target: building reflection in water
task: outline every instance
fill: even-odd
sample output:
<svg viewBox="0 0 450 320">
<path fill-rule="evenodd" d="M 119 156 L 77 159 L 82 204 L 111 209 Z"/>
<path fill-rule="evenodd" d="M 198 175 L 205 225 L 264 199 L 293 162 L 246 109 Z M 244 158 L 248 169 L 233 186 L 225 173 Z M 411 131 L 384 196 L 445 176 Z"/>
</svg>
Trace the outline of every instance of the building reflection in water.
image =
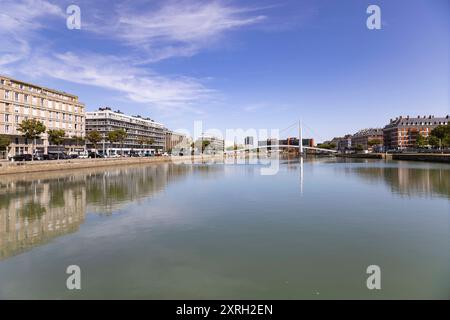
<svg viewBox="0 0 450 320">
<path fill-rule="evenodd" d="M 192 166 L 166 163 L 156 166 L 133 166 L 103 169 L 78 170 L 70 173 L 54 173 L 2 176 L 0 183 L 0 260 L 20 253 L 35 246 L 46 243 L 59 236 L 76 232 L 85 219 L 86 212 L 91 212 L 108 215 L 115 211 L 128 202 L 150 197 L 165 189 L 168 183 L 178 180 L 193 172 L 213 177 L 222 170 L 217 166 L 208 166 L 200 164 Z"/>
<path fill-rule="evenodd" d="M 345 168 L 350 175 L 356 173 L 359 177 L 372 182 L 377 182 L 382 181 L 391 188 L 391 192 L 405 196 L 437 196 L 450 198 L 450 169 L 447 167 L 443 168 L 431 166 L 428 168 L 402 167 L 401 165 L 397 167 L 363 167 Z"/>
<path fill-rule="evenodd" d="M 84 220 L 86 204 L 86 189 L 72 179 L 63 181 L 62 179 L 34 181 L 4 181 L 10 179 L 3 177 L 0 186 L 0 259 L 14 255 L 36 245 L 45 243 L 58 236 L 77 231 L 80 225 Z"/>
</svg>

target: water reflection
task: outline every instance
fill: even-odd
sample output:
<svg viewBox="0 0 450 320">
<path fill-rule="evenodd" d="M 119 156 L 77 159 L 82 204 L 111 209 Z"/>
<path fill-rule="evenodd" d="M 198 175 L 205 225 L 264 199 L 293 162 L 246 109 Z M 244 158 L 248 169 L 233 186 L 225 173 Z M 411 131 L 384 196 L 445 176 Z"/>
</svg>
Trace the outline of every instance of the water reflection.
<svg viewBox="0 0 450 320">
<path fill-rule="evenodd" d="M 60 179 L 27 181 L 21 180 L 17 181 L 3 176 L 0 185 L 0 260 L 19 253 L 31 247 L 45 243 L 56 237 L 77 231 L 80 225 L 84 220 L 86 204 L 86 190 L 78 183 L 73 183 L 73 179 Z"/>
<path fill-rule="evenodd" d="M 231 175 L 238 164 L 235 160 L 228 160 L 229 165 L 196 163 L 192 165 L 182 164 L 165 164 L 146 166 L 133 166 L 102 169 L 79 170 L 68 173 L 46 173 L 42 179 L 43 174 L 32 174 L 9 176 L 3 176 L 0 181 L 0 260 L 22 252 L 37 245 L 45 243 L 58 236 L 76 232 L 85 219 L 86 211 L 108 216 L 128 203 L 155 196 L 167 188 L 168 184 L 192 175 L 202 178 L 215 179 L 231 170 Z M 368 183 L 382 183 L 389 187 L 392 193 L 409 196 L 437 196 L 450 198 L 450 171 L 448 165 L 389 163 L 365 161 L 349 163 L 345 161 L 325 159 L 320 161 L 308 159 L 300 160 L 296 159 L 281 160 L 280 164 L 291 175 L 298 176 L 298 187 L 302 196 L 305 185 L 312 182 L 311 174 L 317 164 L 325 166 L 333 165 L 336 172 L 359 177 Z M 242 173 L 250 178 L 259 173 L 259 168 L 244 162 Z"/>
<path fill-rule="evenodd" d="M 390 189 L 392 193 L 396 193 L 405 196 L 424 196 L 428 197 L 435 196 L 450 198 L 450 167 L 443 165 L 434 166 L 430 165 L 426 167 L 405 167 L 400 164 L 396 166 L 365 166 L 345 168 L 346 172 L 353 175 L 355 173 L 360 177 L 369 182 L 384 182 Z"/>
<path fill-rule="evenodd" d="M 0 260 L 20 253 L 37 245 L 43 244 L 59 236 L 76 232 L 85 219 L 86 212 L 93 212 L 103 215 L 108 215 L 130 202 L 153 196 L 165 189 L 167 185 L 195 172 L 203 176 L 214 177 L 221 171 L 221 167 L 199 164 L 191 166 L 184 165 L 163 164 L 156 166 L 132 166 L 106 169 L 81 170 L 68 173 L 46 173 L 43 180 L 41 174 L 32 174 L 2 177 L 0 184 Z"/>
</svg>

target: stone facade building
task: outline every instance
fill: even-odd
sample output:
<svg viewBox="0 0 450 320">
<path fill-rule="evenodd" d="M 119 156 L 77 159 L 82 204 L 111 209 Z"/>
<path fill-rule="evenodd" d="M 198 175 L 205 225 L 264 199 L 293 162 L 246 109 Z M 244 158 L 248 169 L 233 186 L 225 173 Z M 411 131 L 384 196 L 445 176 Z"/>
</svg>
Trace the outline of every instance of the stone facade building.
<svg viewBox="0 0 450 320">
<path fill-rule="evenodd" d="M 51 89 L 17 80 L 4 76 L 0 76 L 0 135 L 5 135 L 9 137 L 11 142 L 7 150 L 7 155 L 10 157 L 19 154 L 31 154 L 32 150 L 32 142 L 24 138 L 21 132 L 17 130 L 18 126 L 23 120 L 30 119 L 36 119 L 40 121 L 45 125 L 47 130 L 52 129 L 63 129 L 66 133 L 67 141 L 64 143 L 66 151 L 74 151 L 79 148 L 85 149 L 75 138 L 83 138 L 85 133 L 85 105 L 79 101 L 77 96 L 64 92 Z M 40 153 L 47 153 L 50 145 L 47 133 L 43 133 L 40 138 L 36 142 L 36 151 Z"/>
</svg>

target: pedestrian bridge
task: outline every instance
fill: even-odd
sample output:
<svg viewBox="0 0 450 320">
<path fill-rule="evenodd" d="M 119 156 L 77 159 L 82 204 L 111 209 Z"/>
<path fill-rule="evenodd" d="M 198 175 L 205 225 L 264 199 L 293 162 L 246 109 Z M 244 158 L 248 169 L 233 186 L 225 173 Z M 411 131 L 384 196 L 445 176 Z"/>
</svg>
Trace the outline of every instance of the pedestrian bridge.
<svg viewBox="0 0 450 320">
<path fill-rule="evenodd" d="M 266 146 L 251 147 L 238 149 L 236 150 L 229 150 L 224 152 L 229 153 L 233 153 L 238 152 L 255 150 L 268 148 L 277 150 L 278 149 L 284 149 L 282 148 L 288 149 L 292 149 L 292 148 L 296 149 L 301 148 L 301 153 L 303 153 L 303 149 L 314 150 L 322 152 L 334 153 L 338 153 L 337 152 L 336 150 L 321 148 L 315 147 L 303 146 L 299 147 L 298 145 L 264 145 Z"/>
</svg>

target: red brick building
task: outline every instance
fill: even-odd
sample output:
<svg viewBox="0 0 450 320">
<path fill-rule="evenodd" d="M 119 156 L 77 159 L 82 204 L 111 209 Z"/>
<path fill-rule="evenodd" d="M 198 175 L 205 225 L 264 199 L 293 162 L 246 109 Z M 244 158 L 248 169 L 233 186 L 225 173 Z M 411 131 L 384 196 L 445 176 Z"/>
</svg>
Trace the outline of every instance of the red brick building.
<svg viewBox="0 0 450 320">
<path fill-rule="evenodd" d="M 417 136 L 420 134 L 427 137 L 434 128 L 440 125 L 446 125 L 450 120 L 448 115 L 445 117 L 435 117 L 432 115 L 427 116 L 419 116 L 412 118 L 408 116 L 404 117 L 401 116 L 390 120 L 390 123 L 384 127 L 383 132 L 385 150 L 396 149 L 403 149 L 415 147 Z"/>
</svg>

